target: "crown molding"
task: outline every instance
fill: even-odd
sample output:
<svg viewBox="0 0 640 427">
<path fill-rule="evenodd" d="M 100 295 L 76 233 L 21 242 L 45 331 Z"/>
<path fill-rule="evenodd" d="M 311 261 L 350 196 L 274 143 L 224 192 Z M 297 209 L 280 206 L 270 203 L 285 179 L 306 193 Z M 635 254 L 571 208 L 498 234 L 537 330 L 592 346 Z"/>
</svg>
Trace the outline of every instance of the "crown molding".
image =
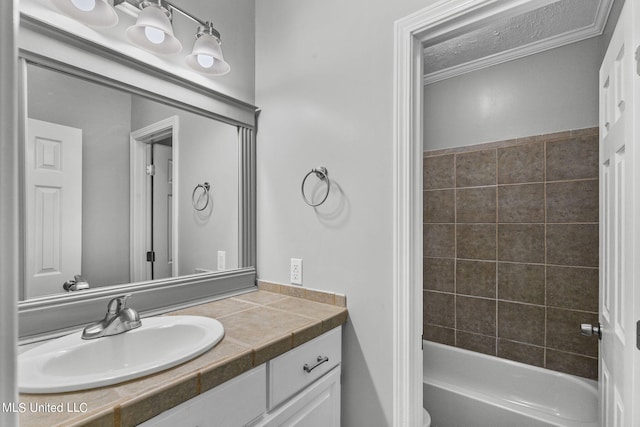
<svg viewBox="0 0 640 427">
<path fill-rule="evenodd" d="M 594 22 L 592 25 L 580 28 L 538 41 L 534 42 L 468 62 L 424 75 L 423 84 L 426 85 L 507 62 L 580 41 L 593 37 L 599 36 L 603 34 L 607 19 L 614 0 L 600 0 Z"/>
</svg>

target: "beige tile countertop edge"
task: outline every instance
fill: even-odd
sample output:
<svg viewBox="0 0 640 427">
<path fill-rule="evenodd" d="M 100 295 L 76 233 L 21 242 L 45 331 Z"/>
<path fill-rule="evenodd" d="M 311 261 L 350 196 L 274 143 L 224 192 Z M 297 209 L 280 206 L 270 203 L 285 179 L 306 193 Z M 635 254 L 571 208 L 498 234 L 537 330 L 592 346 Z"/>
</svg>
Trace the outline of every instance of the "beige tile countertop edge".
<svg viewBox="0 0 640 427">
<path fill-rule="evenodd" d="M 199 315 L 218 319 L 225 327 L 225 338 L 212 349 L 197 358 L 173 368 L 135 380 L 98 389 L 67 393 L 38 395 L 32 394 L 20 394 L 20 402 L 26 410 L 20 416 L 20 427 L 60 426 L 71 427 L 127 427 L 137 425 L 208 390 L 245 372 L 346 322 L 347 318 L 346 298 L 341 295 L 302 288 L 264 282 L 260 282 L 257 291 L 172 312 L 166 315 Z"/>
<path fill-rule="evenodd" d="M 334 305 L 346 308 L 347 305 L 346 296 L 342 294 L 334 293 L 293 285 L 283 284 L 258 280 L 258 289 L 280 294 L 309 300 L 326 304 Z"/>
</svg>

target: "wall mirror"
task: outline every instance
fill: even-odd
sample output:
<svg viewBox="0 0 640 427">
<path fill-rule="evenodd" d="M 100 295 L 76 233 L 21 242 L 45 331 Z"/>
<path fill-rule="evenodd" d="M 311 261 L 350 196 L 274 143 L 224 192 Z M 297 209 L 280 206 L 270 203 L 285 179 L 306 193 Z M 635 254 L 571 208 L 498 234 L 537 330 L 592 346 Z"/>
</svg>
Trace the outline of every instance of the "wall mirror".
<svg viewBox="0 0 640 427">
<path fill-rule="evenodd" d="M 255 107 L 211 91 L 197 88 L 160 70 L 141 70 L 135 60 L 90 46 L 23 16 L 21 22 L 21 138 L 22 147 L 20 204 L 21 208 L 22 273 L 20 313 L 20 333 L 22 340 L 72 328 L 100 315 L 109 297 L 132 292 L 137 310 L 153 313 L 255 287 L 255 221 L 254 148 Z M 49 54 L 52 41 L 61 51 L 73 49 L 73 55 L 62 60 Z M 47 38 L 46 54 L 40 51 L 39 42 Z M 82 66 L 90 62 L 92 69 Z"/>
<path fill-rule="evenodd" d="M 71 291 L 88 286 L 93 288 L 238 268 L 238 127 L 166 105 L 144 97 L 27 62 L 25 81 L 27 92 L 23 173 L 25 201 L 25 270 L 23 293 L 25 299 L 66 292 L 62 285 Z"/>
</svg>

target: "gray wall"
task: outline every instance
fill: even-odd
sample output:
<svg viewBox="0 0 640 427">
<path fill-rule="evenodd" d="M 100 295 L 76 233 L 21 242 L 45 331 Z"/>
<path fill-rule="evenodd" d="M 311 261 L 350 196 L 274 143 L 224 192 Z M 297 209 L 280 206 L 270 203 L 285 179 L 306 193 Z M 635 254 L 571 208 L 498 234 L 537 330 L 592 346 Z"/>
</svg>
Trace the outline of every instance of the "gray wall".
<svg viewBox="0 0 640 427">
<path fill-rule="evenodd" d="M 604 59 L 608 45 L 613 34 L 614 29 L 617 24 L 623 6 L 626 0 L 614 0 L 611 9 L 602 37 L 601 52 L 601 59 Z"/>
<path fill-rule="evenodd" d="M 270 0 L 256 2 L 256 103 L 262 108 L 258 136 L 258 272 L 261 280 L 288 283 L 290 258 L 303 258 L 303 286 L 347 294 L 349 313 L 343 339 L 342 423 L 346 426 L 391 426 L 393 387 L 392 201 L 394 21 L 435 2 L 427 0 L 372 1 L 363 0 Z M 315 210 L 304 203 L 300 194 L 301 181 L 307 172 L 319 165 L 326 165 L 335 188 L 325 205 Z"/>
<path fill-rule="evenodd" d="M 18 146 L 13 142 L 17 140 L 17 108 L 18 102 L 17 79 L 17 68 L 12 60 L 17 54 L 16 41 L 18 1 L 0 1 L 0 100 L 0 153 L 0 215 L 2 219 L 0 223 L 0 377 L 0 402 L 17 402 L 16 377 L 16 346 L 18 325 L 16 303 L 18 298 L 19 270 L 19 256 L 14 249 L 18 247 L 19 231 L 15 225 L 18 221 L 18 207 L 15 203 L 18 186 L 18 171 L 15 166 L 18 162 Z M 1 413 L 0 424 L 7 426 L 18 425 L 18 413 Z"/>
<path fill-rule="evenodd" d="M 179 155 L 178 166 L 179 188 L 175 189 L 180 194 L 178 211 L 179 219 L 178 239 L 179 261 L 179 275 L 194 274 L 196 267 L 217 271 L 217 251 L 221 250 L 226 251 L 226 268 L 238 268 L 238 139 L 236 127 L 191 113 L 179 110 L 139 97 L 134 97 L 132 127 L 135 130 L 175 115 L 179 117 Z M 202 212 L 195 211 L 191 202 L 191 196 L 195 186 L 206 181 L 211 183 L 211 195 L 210 206 Z"/>
<path fill-rule="evenodd" d="M 193 1 L 182 1 L 179 5 L 203 20 L 212 22 L 214 26 L 221 34 L 224 57 L 231 67 L 230 73 L 224 76 L 206 78 L 221 92 L 250 103 L 255 102 L 255 0 L 195 0 Z M 177 23 L 176 34 L 181 37 L 183 45 L 183 53 L 176 58 L 180 65 L 185 68 L 183 55 L 190 54 L 195 40 L 195 24 L 183 18 L 176 18 Z"/>
<path fill-rule="evenodd" d="M 424 91 L 425 106 L 424 151 L 475 144 L 598 126 L 598 72 L 601 60 L 601 39 L 596 37 L 477 71 L 425 86 Z"/>
<path fill-rule="evenodd" d="M 125 283 L 129 282 L 129 250 L 130 244 L 129 219 L 129 141 L 131 114 L 131 95 L 117 90 L 35 66 L 30 66 L 28 73 L 28 117 L 82 129 L 83 139 L 82 171 L 77 174 L 82 181 L 82 244 L 82 273 L 92 286 Z"/>
</svg>

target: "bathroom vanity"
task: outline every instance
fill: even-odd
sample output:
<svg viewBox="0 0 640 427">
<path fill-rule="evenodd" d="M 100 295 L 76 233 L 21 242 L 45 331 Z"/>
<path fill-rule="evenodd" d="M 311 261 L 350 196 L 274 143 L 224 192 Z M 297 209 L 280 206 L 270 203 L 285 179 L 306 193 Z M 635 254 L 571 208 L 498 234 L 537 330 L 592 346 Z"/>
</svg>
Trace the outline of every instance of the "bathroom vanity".
<svg viewBox="0 0 640 427">
<path fill-rule="evenodd" d="M 186 427 L 219 426 L 279 426 L 284 424 L 300 426 L 311 425 L 321 425 L 329 427 L 339 427 L 340 420 L 341 327 L 338 327 L 304 344 L 229 381 L 142 424 L 145 427 L 174 427 L 178 425 Z"/>
<path fill-rule="evenodd" d="M 57 394 L 20 394 L 20 402 L 26 410 L 19 415 L 21 426 L 185 426 L 277 426 L 286 421 L 307 422 L 322 420 L 322 425 L 339 426 L 340 418 L 341 328 L 348 318 L 344 296 L 300 288 L 261 283 L 259 290 L 169 313 L 167 315 L 196 315 L 216 318 L 224 325 L 225 335 L 220 343 L 199 357 L 169 370 L 116 385 L 83 391 Z"/>
</svg>

